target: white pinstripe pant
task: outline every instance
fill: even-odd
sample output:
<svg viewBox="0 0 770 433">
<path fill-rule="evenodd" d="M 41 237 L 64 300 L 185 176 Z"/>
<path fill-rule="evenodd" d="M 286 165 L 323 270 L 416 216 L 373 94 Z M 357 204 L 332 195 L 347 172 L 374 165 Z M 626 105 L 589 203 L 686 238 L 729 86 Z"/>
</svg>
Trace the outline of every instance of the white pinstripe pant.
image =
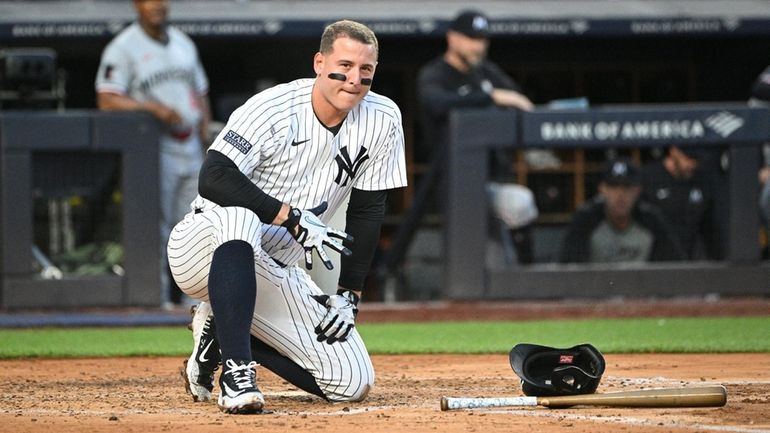
<svg viewBox="0 0 770 433">
<path fill-rule="evenodd" d="M 261 222 L 253 212 L 241 207 L 224 207 L 187 215 L 171 232 L 168 248 L 169 263 L 174 277 L 181 290 L 195 299 L 208 301 L 208 276 L 214 251 L 222 243 L 233 240 L 241 240 L 253 245 L 257 286 L 257 295 L 250 333 L 268 344 L 310 373 L 330 401 L 358 401 L 364 399 L 374 383 L 374 371 L 367 350 L 357 330 L 352 331 L 345 342 L 330 344 L 317 341 L 313 330 L 327 310 L 310 295 L 324 294 L 303 270 L 295 265 L 281 268 L 260 247 Z"/>
</svg>

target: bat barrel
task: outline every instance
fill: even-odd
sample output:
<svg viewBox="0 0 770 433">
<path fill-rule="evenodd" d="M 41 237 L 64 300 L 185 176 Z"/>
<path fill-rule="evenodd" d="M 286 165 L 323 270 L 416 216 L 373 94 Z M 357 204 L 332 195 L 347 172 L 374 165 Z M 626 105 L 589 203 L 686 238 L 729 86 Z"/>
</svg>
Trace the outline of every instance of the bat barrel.
<svg viewBox="0 0 770 433">
<path fill-rule="evenodd" d="M 544 397 L 538 397 L 538 404 L 549 407 L 561 407 L 579 405 L 586 405 L 632 407 L 713 407 L 726 405 L 727 392 L 724 386 L 717 386 L 671 389 L 650 389 L 635 391 L 617 392 L 602 394 L 588 394 L 572 396 Z"/>
</svg>

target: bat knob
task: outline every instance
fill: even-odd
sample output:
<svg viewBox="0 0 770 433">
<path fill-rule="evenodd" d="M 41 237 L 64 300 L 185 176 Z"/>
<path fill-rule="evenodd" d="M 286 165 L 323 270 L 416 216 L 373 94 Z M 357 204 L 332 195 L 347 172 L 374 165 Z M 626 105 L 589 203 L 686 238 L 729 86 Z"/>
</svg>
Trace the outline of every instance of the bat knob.
<svg viewBox="0 0 770 433">
<path fill-rule="evenodd" d="M 448 401 L 446 397 L 445 396 L 441 398 L 441 404 L 440 402 L 441 411 L 446 411 L 449 409 L 448 406 Z"/>
</svg>

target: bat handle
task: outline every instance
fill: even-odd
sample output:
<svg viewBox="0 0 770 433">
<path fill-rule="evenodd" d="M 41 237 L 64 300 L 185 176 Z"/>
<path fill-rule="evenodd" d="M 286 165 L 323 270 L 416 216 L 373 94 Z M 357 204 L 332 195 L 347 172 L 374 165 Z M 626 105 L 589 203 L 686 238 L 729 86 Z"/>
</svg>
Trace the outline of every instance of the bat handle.
<svg viewBox="0 0 770 433">
<path fill-rule="evenodd" d="M 448 397 L 444 396 L 441 400 L 441 410 L 444 411 L 455 409 L 465 409 L 484 408 L 510 406 L 537 406 L 537 397 L 495 397 L 483 398 L 461 397 Z"/>
</svg>

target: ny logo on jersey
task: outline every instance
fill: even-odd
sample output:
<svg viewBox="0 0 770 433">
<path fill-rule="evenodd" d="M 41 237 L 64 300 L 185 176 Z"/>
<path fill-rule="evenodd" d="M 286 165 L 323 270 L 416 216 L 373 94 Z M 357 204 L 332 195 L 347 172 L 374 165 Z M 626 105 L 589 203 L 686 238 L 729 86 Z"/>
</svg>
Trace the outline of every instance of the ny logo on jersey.
<svg viewBox="0 0 770 433">
<path fill-rule="evenodd" d="M 338 165 L 339 171 L 334 181 L 341 186 L 346 186 L 349 179 L 355 178 L 357 172 L 363 162 L 370 158 L 366 148 L 362 146 L 355 158 L 352 162 L 347 147 L 340 148 L 340 154 L 337 155 L 335 159 Z M 347 176 L 343 179 L 343 174 Z"/>
</svg>

